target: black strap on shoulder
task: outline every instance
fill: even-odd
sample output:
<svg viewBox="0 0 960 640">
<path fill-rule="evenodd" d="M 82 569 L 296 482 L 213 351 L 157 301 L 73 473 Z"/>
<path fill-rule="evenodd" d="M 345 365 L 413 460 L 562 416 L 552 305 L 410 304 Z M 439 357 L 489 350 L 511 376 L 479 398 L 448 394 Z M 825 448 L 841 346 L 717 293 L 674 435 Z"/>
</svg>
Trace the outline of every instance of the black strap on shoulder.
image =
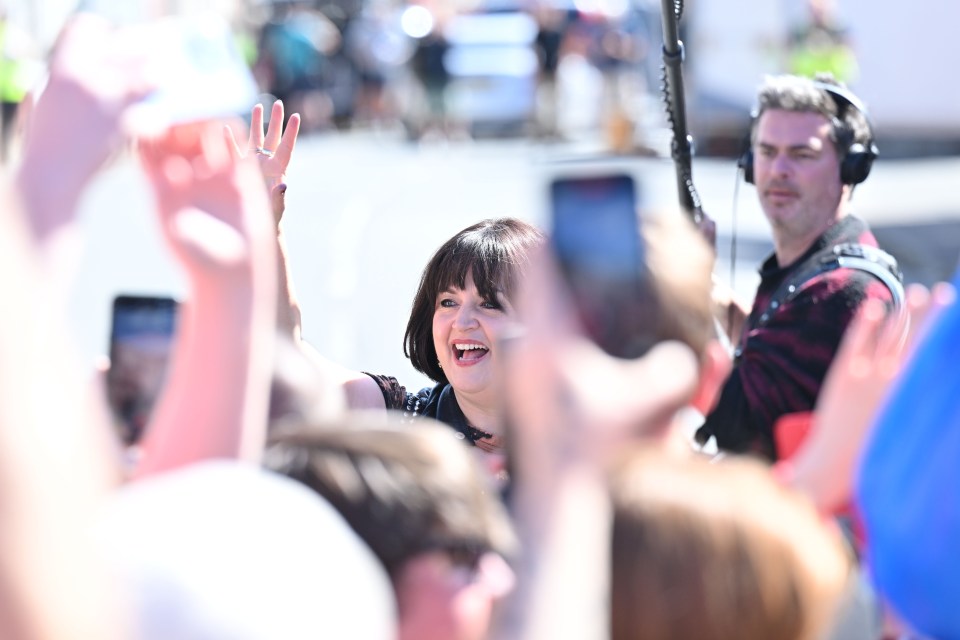
<svg viewBox="0 0 960 640">
<path fill-rule="evenodd" d="M 855 269 L 868 273 L 878 279 L 891 292 L 894 308 L 899 311 L 904 305 L 904 296 L 903 277 L 895 258 L 879 248 L 858 243 L 844 243 L 826 249 L 811 257 L 806 264 L 783 282 L 775 292 L 763 313 L 757 318 L 756 326 L 761 326 L 767 323 L 779 307 L 792 299 L 806 282 L 822 274 L 841 267 Z"/>
<path fill-rule="evenodd" d="M 806 282 L 822 274 L 841 267 L 860 270 L 873 276 L 888 288 L 892 296 L 894 312 L 902 312 L 905 297 L 902 274 L 895 258 L 879 248 L 858 243 L 845 243 L 830 247 L 812 256 L 792 276 L 787 278 L 774 293 L 765 309 L 751 325 L 755 328 L 767 324 L 779 308 L 794 297 Z M 735 349 L 735 359 L 740 358 L 742 346 Z"/>
</svg>

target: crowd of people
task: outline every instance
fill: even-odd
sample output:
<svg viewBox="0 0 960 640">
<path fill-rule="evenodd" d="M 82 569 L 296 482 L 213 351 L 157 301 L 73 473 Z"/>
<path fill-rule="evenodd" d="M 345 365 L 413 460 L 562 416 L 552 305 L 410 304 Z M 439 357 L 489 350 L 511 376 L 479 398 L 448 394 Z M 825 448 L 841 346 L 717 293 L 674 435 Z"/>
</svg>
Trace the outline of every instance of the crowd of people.
<svg viewBox="0 0 960 640">
<path fill-rule="evenodd" d="M 403 126 L 409 138 L 476 134 L 488 124 L 493 132 L 527 133 L 547 138 L 562 137 L 584 127 L 621 129 L 619 146 L 629 146 L 642 109 L 641 96 L 657 88 L 655 65 L 659 28 L 656 8 L 646 3 L 619 7 L 569 7 L 546 1 L 520 3 L 379 2 L 312 2 L 305 0 L 271 2 L 269 15 L 248 25 L 255 55 L 252 67 L 262 89 L 304 116 L 305 129 Z M 473 95 L 476 102 L 495 100 L 493 87 L 511 76 L 514 98 L 501 92 L 499 101 L 517 102 L 510 115 L 486 113 L 466 113 L 463 94 Z M 587 101 L 597 98 L 596 105 L 584 104 L 584 77 L 593 85 Z M 499 25 L 482 22 L 483 16 L 514 18 Z M 515 70 L 495 61 L 512 56 Z M 524 55 L 536 61 L 532 66 L 524 63 Z M 475 24 L 468 18 L 481 17 Z"/>
<path fill-rule="evenodd" d="M 753 304 L 741 304 L 712 279 L 714 251 L 703 235 L 680 212 L 644 213 L 640 290 L 622 291 L 645 301 L 633 331 L 648 350 L 635 360 L 613 358 L 586 337 L 547 232 L 512 218 L 489 218 L 456 233 L 426 261 L 404 337 L 405 354 L 435 385 L 416 391 L 381 373 L 350 371 L 306 344 L 283 232 L 288 180 L 302 118 L 280 102 L 252 107 L 249 122 L 207 120 L 136 137 L 129 115 L 151 90 L 140 63 L 102 19 L 78 13 L 60 35 L 43 92 L 31 98 L 21 161 L 5 185 L 0 213 L 0 451 L 0 638 L 399 638 L 403 640 L 509 638 L 775 639 L 960 637 L 960 619 L 952 600 L 960 585 L 950 548 L 960 524 L 951 489 L 957 485 L 956 370 L 951 361 L 960 323 L 952 285 L 903 287 L 894 260 L 878 248 L 865 222 L 848 212 L 850 196 L 879 154 L 865 105 L 830 77 L 773 76 L 761 86 L 743 178 L 754 183 L 775 242 Z M 157 227 L 188 280 L 165 386 L 133 458 L 115 436 L 102 389 L 91 389 L 74 356 L 63 312 L 78 230 L 77 207 L 85 188 L 110 157 L 131 146 L 155 199 Z M 689 427 L 698 415 L 703 425 L 694 438 Z"/>
</svg>

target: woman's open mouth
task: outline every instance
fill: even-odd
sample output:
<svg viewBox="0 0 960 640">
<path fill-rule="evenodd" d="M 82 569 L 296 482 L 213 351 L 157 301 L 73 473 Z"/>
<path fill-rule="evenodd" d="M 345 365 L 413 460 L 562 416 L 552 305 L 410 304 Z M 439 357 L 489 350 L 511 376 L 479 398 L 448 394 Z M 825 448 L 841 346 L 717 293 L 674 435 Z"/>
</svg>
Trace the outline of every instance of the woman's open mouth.
<svg viewBox="0 0 960 640">
<path fill-rule="evenodd" d="M 484 358 L 489 353 L 489 349 L 482 344 L 475 342 L 456 342 L 452 344 L 455 358 L 455 362 L 462 365 L 472 365 Z"/>
</svg>

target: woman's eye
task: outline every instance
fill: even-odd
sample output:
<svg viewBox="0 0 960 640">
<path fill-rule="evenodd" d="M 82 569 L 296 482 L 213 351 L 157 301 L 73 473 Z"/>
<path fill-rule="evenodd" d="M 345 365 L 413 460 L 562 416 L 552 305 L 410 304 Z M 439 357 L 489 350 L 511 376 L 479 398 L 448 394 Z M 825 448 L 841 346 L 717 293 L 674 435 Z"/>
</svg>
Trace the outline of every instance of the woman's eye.
<svg viewBox="0 0 960 640">
<path fill-rule="evenodd" d="M 488 301 L 486 300 L 481 303 L 481 307 L 487 309 L 499 310 L 503 308 L 498 302 Z"/>
<path fill-rule="evenodd" d="M 452 307 L 456 304 L 454 300 L 447 298 L 439 300 L 439 306 L 444 307 Z"/>
</svg>

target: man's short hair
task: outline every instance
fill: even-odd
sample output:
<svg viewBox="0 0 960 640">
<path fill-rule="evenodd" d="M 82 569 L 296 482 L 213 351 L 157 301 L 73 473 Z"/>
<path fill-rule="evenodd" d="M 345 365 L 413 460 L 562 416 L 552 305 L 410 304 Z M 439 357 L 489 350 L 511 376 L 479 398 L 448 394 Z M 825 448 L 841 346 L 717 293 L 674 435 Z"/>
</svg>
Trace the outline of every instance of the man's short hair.
<svg viewBox="0 0 960 640">
<path fill-rule="evenodd" d="M 844 155 L 851 145 L 859 143 L 867 146 L 873 136 L 866 115 L 860 112 L 857 108 L 838 101 L 827 91 L 817 86 L 818 84 L 835 86 L 842 90 L 846 90 L 846 85 L 836 80 L 830 73 L 819 73 L 814 79 L 790 74 L 767 76 L 758 91 L 753 123 L 751 131 L 751 142 L 755 142 L 756 126 L 761 115 L 767 110 L 777 110 L 818 113 L 830 120 L 832 124 L 829 136 L 839 156 Z"/>
</svg>

